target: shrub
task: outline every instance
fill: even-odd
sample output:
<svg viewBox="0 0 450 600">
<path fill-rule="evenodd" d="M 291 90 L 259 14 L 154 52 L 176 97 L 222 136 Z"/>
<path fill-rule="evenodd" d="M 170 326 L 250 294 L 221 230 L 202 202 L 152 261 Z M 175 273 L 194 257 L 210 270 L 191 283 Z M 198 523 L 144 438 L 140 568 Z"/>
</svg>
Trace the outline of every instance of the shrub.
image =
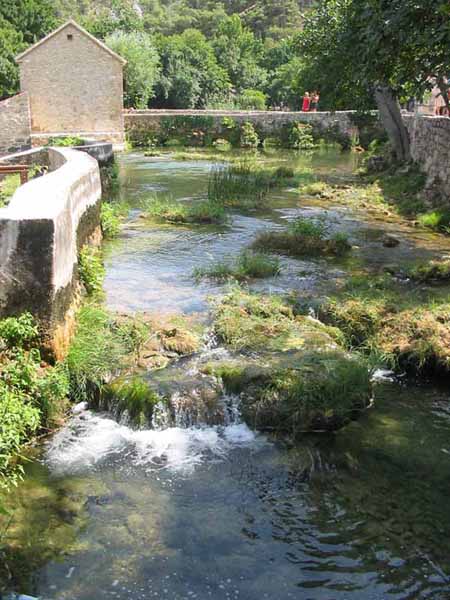
<svg viewBox="0 0 450 600">
<path fill-rule="evenodd" d="M 295 123 L 292 127 L 289 136 L 289 147 L 299 150 L 305 150 L 305 151 L 314 149 L 315 145 L 313 135 L 313 130 L 311 125 L 307 124 L 299 123 Z"/>
<path fill-rule="evenodd" d="M 103 283 L 105 272 L 100 249 L 87 245 L 85 245 L 81 250 L 79 255 L 78 268 L 81 283 L 83 284 L 87 294 L 90 296 L 99 296 L 103 291 Z"/>
<path fill-rule="evenodd" d="M 243 148 L 256 148 L 259 146 L 260 140 L 258 135 L 255 130 L 253 125 L 249 122 L 244 122 L 241 128 L 240 135 L 240 146 Z"/>
<path fill-rule="evenodd" d="M 80 146 L 84 145 L 84 141 L 81 137 L 77 136 L 61 136 L 57 137 L 50 137 L 46 145 L 48 146 L 65 147 L 71 147 Z"/>
<path fill-rule="evenodd" d="M 242 92 L 239 97 L 239 104 L 242 109 L 247 110 L 265 110 L 267 107 L 267 96 L 262 91 L 249 89 Z"/>
<path fill-rule="evenodd" d="M 28 347 L 37 340 L 39 332 L 33 317 L 30 313 L 24 313 L 18 317 L 12 317 L 4 319 L 0 321 L 0 335 L 1 341 L 9 348 L 22 347 Z"/>
<path fill-rule="evenodd" d="M 18 188 L 20 187 L 21 183 L 19 174 L 13 174 L 11 175 L 7 175 L 4 179 L 0 181 L 0 208 L 7 206 L 10 200 Z"/>
</svg>

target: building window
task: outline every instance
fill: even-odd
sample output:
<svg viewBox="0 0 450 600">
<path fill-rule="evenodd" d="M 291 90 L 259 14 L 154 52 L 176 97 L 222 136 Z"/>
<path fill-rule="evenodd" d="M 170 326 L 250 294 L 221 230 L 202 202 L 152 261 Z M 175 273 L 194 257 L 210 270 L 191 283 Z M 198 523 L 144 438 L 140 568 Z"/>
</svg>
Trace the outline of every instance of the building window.
<svg viewBox="0 0 450 600">
<path fill-rule="evenodd" d="M 73 39 L 73 34 L 67 34 L 67 39 L 70 41 L 74 40 Z"/>
</svg>

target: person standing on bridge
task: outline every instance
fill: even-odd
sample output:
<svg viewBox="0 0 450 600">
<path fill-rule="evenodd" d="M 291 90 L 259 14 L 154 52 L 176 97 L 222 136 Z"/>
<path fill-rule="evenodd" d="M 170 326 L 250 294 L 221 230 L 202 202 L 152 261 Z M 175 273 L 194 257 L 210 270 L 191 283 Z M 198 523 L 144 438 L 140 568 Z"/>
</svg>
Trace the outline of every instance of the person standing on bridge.
<svg viewBox="0 0 450 600">
<path fill-rule="evenodd" d="M 302 112 L 307 112 L 310 110 L 310 106 L 311 100 L 309 92 L 306 91 L 303 98 L 302 107 Z"/>
<path fill-rule="evenodd" d="M 310 108 L 312 112 L 317 112 L 319 100 L 320 98 L 319 93 L 318 91 L 314 91 L 312 95 Z"/>
</svg>

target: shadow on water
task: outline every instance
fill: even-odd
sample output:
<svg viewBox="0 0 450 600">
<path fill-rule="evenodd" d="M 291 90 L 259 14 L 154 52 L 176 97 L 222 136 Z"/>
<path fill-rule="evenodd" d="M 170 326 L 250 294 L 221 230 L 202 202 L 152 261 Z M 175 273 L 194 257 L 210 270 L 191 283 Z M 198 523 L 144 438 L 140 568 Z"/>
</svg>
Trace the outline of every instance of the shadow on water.
<svg viewBox="0 0 450 600">
<path fill-rule="evenodd" d="M 296 446 L 253 433 L 235 417 L 222 426 L 134 430 L 108 415 L 85 411 L 73 418 L 29 464 L 25 481 L 5 501 L 14 513 L 0 541 L 0 589 L 9 588 L 51 600 L 133 599 L 165 598 L 172 599 L 319 600 L 450 599 L 450 416 L 448 390 L 386 381 L 377 385 L 375 408 L 334 436 L 305 436 Z M 325 293 L 353 268 L 376 268 L 391 257 L 399 260 L 437 252 L 434 238 L 395 229 L 402 242 L 398 248 L 386 249 L 378 241 L 386 226 L 361 220 L 346 207 L 336 207 L 310 200 L 304 206 L 298 195 L 289 190 L 275 193 L 269 210 L 256 214 L 234 214 L 231 224 L 221 229 L 141 225 L 137 216 L 107 249 L 107 289 L 109 305 L 120 310 L 207 311 L 207 296 L 221 294 L 225 288 L 220 284 L 192 281 L 192 268 L 239 252 L 261 227 L 278 227 L 297 214 L 317 214 L 326 210 L 333 228 L 346 230 L 359 248 L 347 262 L 283 259 L 283 276 L 257 284 L 260 290 Z M 126 194 L 137 200 L 157 185 L 182 198 L 204 195 L 209 163 L 144 158 L 141 154 L 129 154 L 122 158 Z M 315 160 L 316 169 L 351 169 L 346 157 L 320 156 Z"/>
</svg>

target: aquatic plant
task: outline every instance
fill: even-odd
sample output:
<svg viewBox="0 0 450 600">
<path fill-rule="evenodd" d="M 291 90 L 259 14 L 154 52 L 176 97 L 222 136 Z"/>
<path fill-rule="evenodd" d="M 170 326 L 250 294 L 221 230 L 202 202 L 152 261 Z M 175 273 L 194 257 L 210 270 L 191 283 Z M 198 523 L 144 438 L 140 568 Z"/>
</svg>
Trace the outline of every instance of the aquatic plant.
<svg viewBox="0 0 450 600">
<path fill-rule="evenodd" d="M 175 224 L 221 224 L 225 222 L 227 218 L 225 210 L 222 204 L 213 199 L 209 199 L 204 201 L 196 201 L 189 203 L 174 200 L 168 197 L 160 196 L 154 196 L 145 200 L 143 204 L 144 210 L 147 216 L 151 218 Z"/>
<path fill-rule="evenodd" d="M 298 122 L 293 125 L 289 134 L 289 147 L 299 150 L 307 151 L 314 149 L 315 145 L 313 134 L 313 129 L 311 125 L 303 123 Z"/>
<path fill-rule="evenodd" d="M 328 255 L 341 256 L 347 253 L 351 250 L 351 246 L 348 240 L 348 236 L 343 232 L 337 233 L 330 237 L 327 237 L 328 227 L 323 221 L 313 220 L 300 217 L 288 224 L 287 228 L 283 231 L 262 231 L 256 238 L 251 247 L 257 250 L 264 251 L 270 250 L 294 256 L 315 255 L 321 254 Z"/>
<path fill-rule="evenodd" d="M 103 287 L 102 287 L 105 274 L 105 269 L 104 267 L 100 249 L 86 244 L 81 250 L 79 254 L 78 269 L 80 280 L 89 296 L 97 296 L 101 295 L 103 291 Z"/>
<path fill-rule="evenodd" d="M 238 208 L 246 210 L 254 209 L 263 207 L 266 203 L 267 195 L 272 184 L 271 176 L 257 167 L 250 161 L 241 161 L 225 167 L 218 166 L 211 169 L 208 181 L 208 197 L 209 201 L 231 208 Z"/>
<path fill-rule="evenodd" d="M 247 250 L 242 252 L 234 262 L 217 262 L 206 268 L 196 268 L 193 275 L 198 279 L 205 277 L 217 279 L 234 279 L 238 281 L 255 278 L 264 278 L 276 276 L 280 273 L 281 267 L 279 259 L 275 257 L 271 257 L 266 254 L 256 253 Z"/>
<path fill-rule="evenodd" d="M 331 197 L 334 191 L 332 187 L 325 182 L 321 181 L 316 181 L 301 186 L 299 189 L 300 194 L 310 196 Z"/>
</svg>

